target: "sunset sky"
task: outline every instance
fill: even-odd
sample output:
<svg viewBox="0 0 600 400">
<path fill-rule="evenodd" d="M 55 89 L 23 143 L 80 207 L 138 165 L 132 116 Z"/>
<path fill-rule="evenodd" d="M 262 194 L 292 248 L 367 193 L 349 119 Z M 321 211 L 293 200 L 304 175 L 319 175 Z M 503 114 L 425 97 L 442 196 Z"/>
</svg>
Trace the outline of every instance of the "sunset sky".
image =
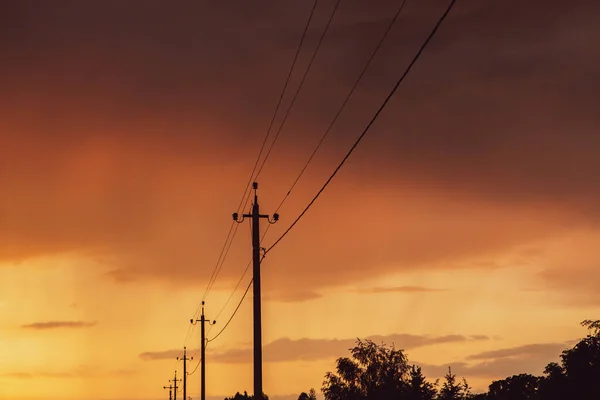
<svg viewBox="0 0 600 400">
<path fill-rule="evenodd" d="M 428 378 L 442 377 L 449 365 L 476 390 L 485 390 L 492 380 L 523 372 L 541 374 L 544 366 L 586 333 L 579 321 L 600 318 L 600 24 L 600 2 L 593 0 L 460 0 L 364 140 L 306 215 L 262 262 L 264 389 L 272 400 L 296 399 L 300 392 L 320 388 L 325 375 L 359 336 L 405 349 L 410 361 L 421 365 Z M 0 400 L 109 400 L 169 398 L 163 387 L 183 365 L 175 360 L 185 343 L 197 366 L 200 329 L 187 332 L 209 281 L 272 116 L 313 2 L 308 0 L 210 1 L 53 1 L 4 0 L 0 12 Z M 273 214 L 316 145 L 403 0 L 342 0 L 300 93 L 258 180 L 261 212 Z M 267 248 L 295 219 L 340 162 L 417 51 L 448 4 L 446 0 L 409 0 L 358 88 L 280 212 L 280 221 L 270 228 L 262 244 Z M 213 400 L 252 388 L 252 297 L 250 292 L 226 331 L 207 347 L 207 395 Z M 206 316 L 217 320 L 208 337 L 217 333 L 234 311 L 250 278 L 248 273 L 224 308 L 251 256 L 250 223 L 241 223 L 217 281 L 206 297 Z M 280 121 L 336 2 L 320 0 L 275 127 Z M 188 394 L 198 400 L 200 375 L 197 370 L 188 378 Z"/>
</svg>

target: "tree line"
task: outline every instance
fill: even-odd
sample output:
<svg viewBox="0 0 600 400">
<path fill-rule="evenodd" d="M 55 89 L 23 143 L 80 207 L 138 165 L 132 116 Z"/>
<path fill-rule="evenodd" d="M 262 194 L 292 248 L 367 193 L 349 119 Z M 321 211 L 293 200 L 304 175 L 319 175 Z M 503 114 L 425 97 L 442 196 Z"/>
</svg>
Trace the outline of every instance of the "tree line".
<svg viewBox="0 0 600 400">
<path fill-rule="evenodd" d="M 427 380 L 419 366 L 409 363 L 404 351 L 366 340 L 357 340 L 355 345 L 350 351 L 350 356 L 337 358 L 335 371 L 326 373 L 321 390 L 326 400 L 569 400 L 593 400 L 600 399 L 600 321 L 585 320 L 581 324 L 588 329 L 588 335 L 572 347 L 563 351 L 558 362 L 549 363 L 545 368 L 542 377 L 523 373 L 492 382 L 485 393 L 474 394 L 465 378 L 458 378 L 449 368 L 441 383 L 437 380 L 433 382 Z M 308 393 L 302 392 L 297 400 L 316 400 L 316 392 L 312 389 Z M 226 400 L 249 400 L 254 397 L 237 393 Z"/>
</svg>

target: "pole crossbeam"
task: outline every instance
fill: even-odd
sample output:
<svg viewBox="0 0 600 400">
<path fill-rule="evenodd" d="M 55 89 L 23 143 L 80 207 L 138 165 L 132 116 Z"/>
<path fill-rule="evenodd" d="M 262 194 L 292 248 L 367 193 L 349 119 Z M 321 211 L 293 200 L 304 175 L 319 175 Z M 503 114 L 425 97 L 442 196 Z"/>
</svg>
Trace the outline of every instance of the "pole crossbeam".
<svg viewBox="0 0 600 400">
<path fill-rule="evenodd" d="M 201 370 L 201 400 L 206 400 L 206 381 L 205 377 L 206 367 L 206 359 L 205 354 L 207 341 L 206 337 L 205 328 L 205 323 L 212 325 L 216 324 L 216 320 L 211 321 L 205 318 L 204 307 L 205 302 L 202 300 L 202 309 L 201 318 L 196 320 L 191 319 L 190 322 L 191 324 L 200 323 L 201 325 L 201 358 L 200 362 Z"/>
<path fill-rule="evenodd" d="M 183 396 L 184 400 L 187 399 L 186 393 L 187 387 L 187 362 L 194 359 L 192 358 L 194 357 L 189 357 L 189 359 L 186 355 L 186 347 L 184 347 L 184 354 L 182 358 L 178 357 L 177 356 L 177 360 L 179 360 L 183 361 Z"/>
<path fill-rule="evenodd" d="M 279 215 L 275 212 L 271 221 L 269 214 L 260 214 L 257 193 L 258 183 L 254 182 L 252 186 L 254 190 L 254 201 L 252 207 L 252 212 L 247 214 L 242 214 L 242 219 L 238 221 L 238 213 L 233 214 L 234 221 L 240 223 L 246 218 L 251 218 L 252 222 L 253 271 L 253 316 L 254 324 L 253 328 L 254 358 L 254 399 L 259 400 L 263 400 L 264 396 L 262 384 L 262 336 L 261 313 L 261 282 L 260 271 L 261 257 L 260 253 L 261 249 L 260 244 L 260 229 L 259 222 L 261 218 L 265 218 L 269 223 L 273 224 L 279 220 Z"/>
</svg>

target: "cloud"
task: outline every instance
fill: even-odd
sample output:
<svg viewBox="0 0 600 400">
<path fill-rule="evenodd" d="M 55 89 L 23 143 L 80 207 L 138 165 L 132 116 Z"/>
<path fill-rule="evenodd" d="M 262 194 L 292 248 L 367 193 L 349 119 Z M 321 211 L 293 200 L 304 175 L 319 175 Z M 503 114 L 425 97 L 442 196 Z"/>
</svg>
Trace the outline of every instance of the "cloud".
<svg viewBox="0 0 600 400">
<path fill-rule="evenodd" d="M 310 339 L 306 338 L 298 339 L 280 338 L 263 346 L 263 358 L 266 362 L 311 361 L 345 356 L 350 348 L 354 347 L 356 339 Z M 430 335 L 393 334 L 391 335 L 375 335 L 365 338 L 378 343 L 393 344 L 396 348 L 409 349 L 440 344 L 473 341 L 483 341 L 491 339 L 484 335 L 472 335 L 468 336 L 456 335 L 435 336 Z M 248 347 L 230 349 L 224 352 L 211 352 L 210 357 L 212 361 L 223 363 L 245 363 L 252 360 L 252 349 Z M 181 350 L 172 349 L 164 351 L 140 353 L 139 357 L 147 361 L 169 359 L 174 359 L 181 354 Z"/>
<path fill-rule="evenodd" d="M 173 350 L 168 350 L 156 352 L 145 352 L 140 354 L 139 357 L 145 361 L 158 360 L 166 360 L 164 359 L 174 360 L 178 357 L 182 356 L 182 350 L 178 349 L 171 349 Z M 195 353 L 199 350 L 193 350 L 187 349 L 191 353 Z"/>
<path fill-rule="evenodd" d="M 284 291 L 278 290 L 272 290 L 267 292 L 263 299 L 267 301 L 282 302 L 284 303 L 299 302 L 314 300 L 322 297 L 323 295 L 314 291 L 310 290 L 304 290 L 297 288 L 290 288 Z"/>
<path fill-rule="evenodd" d="M 263 348 L 263 355 L 265 362 L 312 361 L 326 359 L 334 359 L 347 355 L 349 349 L 355 346 L 355 339 L 296 339 L 282 338 L 266 344 Z M 433 336 L 427 335 L 393 334 L 391 335 L 376 335 L 365 338 L 378 343 L 385 343 L 401 349 L 409 349 L 440 344 L 462 342 L 477 340 L 489 340 L 487 336 L 478 335 L 469 337 L 460 335 Z M 244 363 L 252 360 L 252 348 L 238 348 L 219 353 L 211 353 L 211 361 L 222 363 Z"/>
<path fill-rule="evenodd" d="M 8 372 L 0 374 L 0 376 L 19 379 L 38 379 L 42 378 L 46 379 L 85 378 L 90 378 L 114 376 L 129 376 L 135 374 L 137 371 L 124 369 L 110 370 L 105 370 L 95 367 L 82 365 L 69 370 L 63 371 L 47 371 L 17 372 Z"/>
<path fill-rule="evenodd" d="M 65 328 L 74 329 L 85 328 L 89 328 L 95 326 L 98 322 L 73 321 L 48 321 L 46 322 L 37 322 L 29 324 L 23 325 L 20 327 L 24 329 L 43 330 L 56 329 Z"/>
<path fill-rule="evenodd" d="M 357 292 L 362 293 L 370 294 L 391 293 L 412 293 L 435 292 L 442 292 L 448 289 L 443 289 L 429 288 L 417 286 L 398 286 L 396 287 L 378 287 L 362 289 L 358 289 Z"/>
<path fill-rule="evenodd" d="M 532 357 L 554 355 L 559 354 L 569 345 L 566 343 L 547 343 L 545 344 L 531 344 L 509 348 L 488 351 L 471 355 L 466 358 L 468 360 L 477 360 L 496 359 L 512 357 Z"/>
<path fill-rule="evenodd" d="M 3 9 L 0 25 L 6 34 L 0 35 L 6 60 L 0 67 L 4 104 L 0 127 L 1 192 L 12 194 L 0 200 L 0 261 L 24 260 L 34 256 L 76 251 L 93 259 L 106 259 L 105 277 L 121 284 L 147 280 L 205 285 L 218 254 L 204 249 L 220 249 L 247 177 L 296 46 L 309 6 L 304 1 L 267 1 L 259 10 L 242 3 L 235 7 L 217 2 L 208 9 L 191 1 L 180 7 L 166 7 L 153 0 L 142 8 L 133 3 L 92 1 L 71 3 L 60 9 L 43 4 L 34 14 L 18 2 Z M 599 2 L 583 0 L 566 12 L 559 1 L 495 2 L 463 1 L 452 14 L 371 133 L 304 219 L 266 260 L 280 266 L 271 279 L 285 290 L 270 294 L 274 300 L 297 301 L 313 298 L 328 287 L 423 267 L 449 268 L 452 262 L 505 251 L 598 220 L 599 211 L 597 114 L 594 108 L 598 82 L 597 22 L 592 18 Z M 261 176 L 261 206 L 271 211 L 286 192 L 378 40 L 397 4 L 386 1 L 376 5 L 358 2 L 342 6 L 288 122 Z M 293 220 L 341 158 L 442 9 L 434 1 L 410 2 L 360 88 L 281 212 L 282 218 L 267 243 Z M 247 263 L 247 246 L 237 238 L 215 289 L 227 287 L 238 277 L 234 266 Z M 308 34 L 315 39 L 322 26 L 317 23 Z M 312 292 L 289 290 L 311 285 Z M 358 223 L 352 215 L 369 215 Z"/>
<path fill-rule="evenodd" d="M 458 376 L 500 379 L 520 373 L 529 373 L 541 376 L 546 365 L 552 361 L 556 361 L 563 350 L 569 347 L 569 342 L 564 343 L 553 343 L 531 344 L 483 352 L 467 356 L 464 361 L 460 361 L 439 365 L 416 363 L 422 366 L 424 373 L 432 377 L 441 377 L 447 372 L 449 365 Z"/>
</svg>

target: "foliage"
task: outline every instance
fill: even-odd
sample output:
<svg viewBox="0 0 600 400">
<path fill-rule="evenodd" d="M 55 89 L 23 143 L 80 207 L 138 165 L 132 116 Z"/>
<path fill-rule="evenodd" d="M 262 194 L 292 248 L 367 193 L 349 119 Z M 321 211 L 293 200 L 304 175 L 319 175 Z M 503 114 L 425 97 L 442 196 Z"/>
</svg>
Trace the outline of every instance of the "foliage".
<svg viewBox="0 0 600 400">
<path fill-rule="evenodd" d="M 351 357 L 338 358 L 336 372 L 327 372 L 322 390 L 326 400 L 395 399 L 406 393 L 408 388 L 407 380 L 409 369 L 407 359 L 402 350 L 398 350 L 393 347 L 379 346 L 370 340 L 362 341 L 358 339 L 356 346 L 351 351 Z"/>
<path fill-rule="evenodd" d="M 580 324 L 588 329 L 588 335 L 572 347 L 561 354 L 559 363 L 552 362 L 547 365 L 541 377 L 528 374 L 515 375 L 490 383 L 488 392 L 472 395 L 465 379 L 459 381 L 449 368 L 442 385 L 438 391 L 438 382 L 432 383 L 428 382 L 422 372 L 421 368 L 415 365 L 409 366 L 404 351 L 382 345 L 378 345 L 368 340 L 362 341 L 358 339 L 354 348 L 350 349 L 351 356 L 337 359 L 335 372 L 329 372 L 325 375 L 322 390 L 326 400 L 521 400 L 591 400 L 600 399 L 600 320 L 585 320 Z M 297 400 L 316 400 L 316 390 L 312 389 L 308 393 L 302 392 Z M 254 400 L 245 391 L 243 395 L 239 393 L 224 400 Z"/>
<path fill-rule="evenodd" d="M 450 366 L 449 371 L 445 376 L 445 380 L 437 398 L 439 400 L 464 400 L 470 398 L 470 389 L 464 377 L 460 382 L 456 383 L 456 375 L 452 373 Z"/>
<path fill-rule="evenodd" d="M 298 400 L 317 400 L 316 393 L 314 388 L 310 388 L 308 395 L 306 392 L 302 392 L 299 397 Z"/>
<path fill-rule="evenodd" d="M 519 374 L 507 378 L 503 380 L 494 381 L 489 387 L 488 400 L 535 400 L 539 399 L 539 389 L 541 378 L 528 374 Z"/>
<path fill-rule="evenodd" d="M 253 400 L 254 398 L 254 396 L 252 395 L 248 395 L 246 391 L 245 390 L 243 395 L 238 392 L 236 392 L 236 394 L 234 396 L 225 398 L 225 400 Z M 267 395 L 263 393 L 263 399 L 265 400 L 269 400 L 268 396 Z"/>
<path fill-rule="evenodd" d="M 437 380 L 435 384 L 428 382 L 422 372 L 420 367 L 413 365 L 410 370 L 409 373 L 408 387 L 406 399 L 409 400 L 433 400 L 436 398 L 437 392 L 436 388 Z"/>
</svg>

